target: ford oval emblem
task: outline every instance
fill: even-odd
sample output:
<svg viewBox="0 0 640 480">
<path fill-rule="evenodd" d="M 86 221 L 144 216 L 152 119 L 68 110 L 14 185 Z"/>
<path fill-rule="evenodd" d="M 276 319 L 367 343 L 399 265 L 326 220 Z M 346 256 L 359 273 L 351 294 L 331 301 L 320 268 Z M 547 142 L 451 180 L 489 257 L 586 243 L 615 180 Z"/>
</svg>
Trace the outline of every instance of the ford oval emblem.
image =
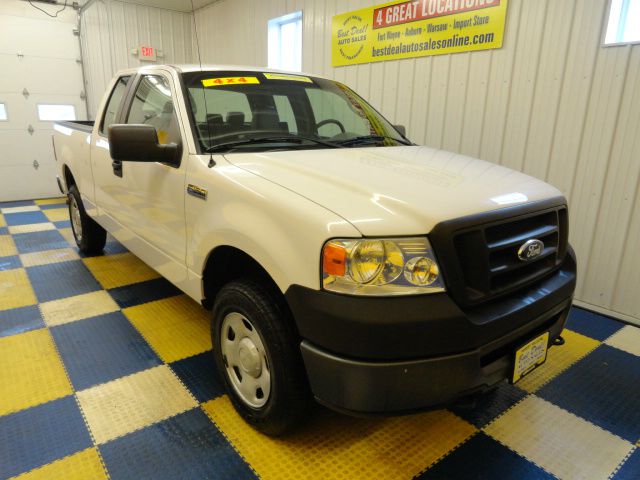
<svg viewBox="0 0 640 480">
<path fill-rule="evenodd" d="M 525 243 L 521 245 L 518 251 L 518 258 L 522 261 L 527 262 L 532 260 L 540 256 L 544 249 L 544 243 L 537 239 L 528 239 Z"/>
</svg>

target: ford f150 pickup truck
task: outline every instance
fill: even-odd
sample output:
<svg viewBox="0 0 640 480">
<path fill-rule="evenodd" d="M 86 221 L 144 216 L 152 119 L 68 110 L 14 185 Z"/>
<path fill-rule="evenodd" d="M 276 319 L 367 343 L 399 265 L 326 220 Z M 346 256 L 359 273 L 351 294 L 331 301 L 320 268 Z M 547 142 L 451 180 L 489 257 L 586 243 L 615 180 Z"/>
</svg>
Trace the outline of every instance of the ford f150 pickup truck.
<svg viewBox="0 0 640 480">
<path fill-rule="evenodd" d="M 276 436 L 302 420 L 315 400 L 336 410 L 359 415 L 402 413 L 444 405 L 483 392 L 506 380 L 515 382 L 546 360 L 548 348 L 559 343 L 575 289 L 576 260 L 568 241 L 567 201 L 559 191 L 542 181 L 489 162 L 411 143 L 400 126 L 394 126 L 346 85 L 319 76 L 251 68 L 216 66 L 154 66 L 119 72 L 108 88 L 95 122 L 60 122 L 55 124 L 54 141 L 61 190 L 68 195 L 71 224 L 80 251 L 100 255 L 108 232 L 185 293 L 212 311 L 213 369 L 215 365 L 238 412 L 257 429 Z"/>
</svg>

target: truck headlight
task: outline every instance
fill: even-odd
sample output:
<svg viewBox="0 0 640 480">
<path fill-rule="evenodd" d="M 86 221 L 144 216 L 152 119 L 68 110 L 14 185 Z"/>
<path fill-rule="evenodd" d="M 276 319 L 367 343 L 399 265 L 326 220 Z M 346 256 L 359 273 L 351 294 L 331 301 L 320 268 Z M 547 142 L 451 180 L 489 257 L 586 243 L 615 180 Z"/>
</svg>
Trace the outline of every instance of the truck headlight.
<svg viewBox="0 0 640 480">
<path fill-rule="evenodd" d="M 373 296 L 419 294 L 432 293 L 444 291 L 444 283 L 433 251 L 426 236 L 413 238 L 381 239 L 334 239 L 325 243 L 322 252 L 322 280 L 324 290 L 348 294 Z"/>
</svg>

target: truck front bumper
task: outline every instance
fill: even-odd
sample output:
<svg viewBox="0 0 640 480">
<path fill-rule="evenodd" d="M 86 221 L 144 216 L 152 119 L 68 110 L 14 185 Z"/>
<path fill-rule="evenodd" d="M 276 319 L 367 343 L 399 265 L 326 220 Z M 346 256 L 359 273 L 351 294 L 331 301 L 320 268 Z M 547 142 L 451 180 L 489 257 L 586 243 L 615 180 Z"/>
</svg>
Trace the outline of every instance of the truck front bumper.
<svg viewBox="0 0 640 480">
<path fill-rule="evenodd" d="M 526 342 L 548 330 L 551 346 L 563 329 L 570 309 L 576 276 L 575 257 L 571 253 L 558 270 L 544 279 L 512 295 L 469 310 L 461 310 L 446 293 L 411 297 L 391 297 L 377 298 L 340 295 L 293 286 L 285 293 L 302 338 L 301 349 L 312 392 L 319 402 L 337 410 L 358 414 L 379 414 L 408 412 L 446 404 L 456 399 L 485 390 L 511 376 L 514 351 Z"/>
</svg>

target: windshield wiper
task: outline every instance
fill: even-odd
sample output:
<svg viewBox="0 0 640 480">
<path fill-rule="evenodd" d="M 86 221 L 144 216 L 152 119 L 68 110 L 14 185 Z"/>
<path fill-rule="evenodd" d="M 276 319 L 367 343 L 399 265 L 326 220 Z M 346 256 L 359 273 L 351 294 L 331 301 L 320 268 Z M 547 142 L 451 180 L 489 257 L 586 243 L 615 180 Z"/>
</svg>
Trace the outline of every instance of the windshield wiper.
<svg viewBox="0 0 640 480">
<path fill-rule="evenodd" d="M 338 143 L 343 146 L 352 146 L 364 144 L 369 143 L 377 143 L 381 142 L 385 140 L 391 140 L 399 143 L 405 145 L 414 145 L 410 142 L 402 139 L 398 139 L 393 137 L 381 135 L 368 135 L 364 136 L 360 136 L 337 142 Z"/>
<path fill-rule="evenodd" d="M 254 144 L 265 143 L 284 142 L 299 143 L 303 141 L 308 141 L 331 148 L 344 148 L 343 145 L 322 140 L 317 138 L 296 134 L 294 135 L 276 135 L 233 141 L 214 145 L 206 149 L 206 153 L 213 153 L 215 152 L 234 149 L 235 147 Z"/>
</svg>

